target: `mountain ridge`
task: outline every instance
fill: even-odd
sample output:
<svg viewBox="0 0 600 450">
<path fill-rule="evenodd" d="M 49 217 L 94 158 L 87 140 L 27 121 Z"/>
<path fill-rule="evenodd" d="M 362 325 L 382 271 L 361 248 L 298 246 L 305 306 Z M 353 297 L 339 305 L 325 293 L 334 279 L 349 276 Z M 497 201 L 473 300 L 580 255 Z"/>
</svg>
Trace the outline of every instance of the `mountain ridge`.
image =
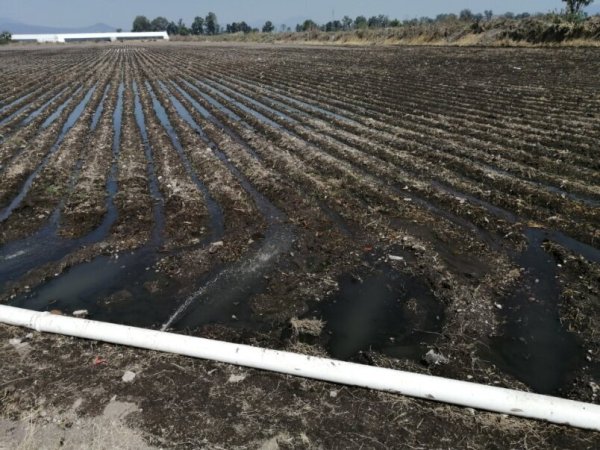
<svg viewBox="0 0 600 450">
<path fill-rule="evenodd" d="M 76 27 L 72 28 L 68 27 L 50 27 L 46 26 L 25 24 L 8 18 L 0 18 L 0 30 L 4 31 L 8 31 L 14 34 L 50 34 L 73 33 L 89 33 L 108 32 L 115 31 L 117 28 L 103 23 L 98 23 L 85 27 Z"/>
</svg>

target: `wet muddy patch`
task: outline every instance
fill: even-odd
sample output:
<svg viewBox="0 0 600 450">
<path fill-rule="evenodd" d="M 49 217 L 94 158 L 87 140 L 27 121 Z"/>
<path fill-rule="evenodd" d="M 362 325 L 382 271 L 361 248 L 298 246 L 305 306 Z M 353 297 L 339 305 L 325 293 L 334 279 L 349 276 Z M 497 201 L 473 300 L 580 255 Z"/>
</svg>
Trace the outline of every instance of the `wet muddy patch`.
<svg viewBox="0 0 600 450">
<path fill-rule="evenodd" d="M 575 334 L 568 331 L 561 321 L 559 313 L 561 289 L 558 279 L 557 261 L 543 247 L 552 234 L 533 228 L 526 231 L 528 247 L 516 258 L 521 268 L 521 278 L 518 285 L 503 299 L 494 304 L 503 322 L 500 330 L 502 334 L 491 338 L 490 349 L 482 351 L 498 366 L 507 373 L 511 374 L 537 392 L 545 394 L 557 394 L 571 382 L 575 372 L 585 364 L 585 355 L 581 342 Z"/>
<path fill-rule="evenodd" d="M 331 356 L 336 359 L 365 362 L 369 352 L 377 352 L 394 358 L 420 361 L 440 334 L 444 323 L 444 304 L 436 298 L 427 282 L 412 275 L 400 272 L 385 264 L 379 264 L 370 271 L 358 274 L 345 274 L 338 280 L 339 292 L 319 302 L 311 302 L 309 310 L 301 319 L 316 319 L 323 323 L 323 332 L 318 337 L 308 338 L 309 342 L 322 344 Z"/>
</svg>

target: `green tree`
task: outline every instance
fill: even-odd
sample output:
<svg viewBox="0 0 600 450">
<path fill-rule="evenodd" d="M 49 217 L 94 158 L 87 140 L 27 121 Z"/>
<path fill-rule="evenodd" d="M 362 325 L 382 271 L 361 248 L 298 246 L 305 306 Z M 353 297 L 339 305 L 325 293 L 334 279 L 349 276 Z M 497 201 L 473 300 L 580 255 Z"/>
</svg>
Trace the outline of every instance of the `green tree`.
<svg viewBox="0 0 600 450">
<path fill-rule="evenodd" d="M 132 31 L 135 32 L 140 32 L 151 31 L 151 24 L 147 17 L 143 16 L 140 15 L 135 18 L 133 24 Z"/>
<path fill-rule="evenodd" d="M 0 44 L 5 44 L 9 43 L 12 39 L 12 34 L 8 31 L 4 31 L 0 33 Z"/>
<path fill-rule="evenodd" d="M 166 31 L 168 27 L 169 23 L 169 22 L 166 18 L 162 17 L 156 17 L 153 21 L 152 19 L 151 25 L 152 31 Z"/>
<path fill-rule="evenodd" d="M 318 25 L 312 20 L 308 19 L 307 21 L 306 19 L 302 25 L 302 31 L 312 31 L 318 29 Z"/>
<path fill-rule="evenodd" d="M 380 15 L 378 16 L 373 16 L 369 18 L 367 23 L 369 28 L 384 28 L 388 26 L 389 26 L 389 20 L 388 16 L 384 15 Z"/>
<path fill-rule="evenodd" d="M 342 21 L 343 29 L 347 31 L 351 29 L 352 28 L 353 20 L 347 15 L 343 17 Z"/>
<path fill-rule="evenodd" d="M 364 29 L 368 27 L 368 24 L 367 20 L 365 16 L 357 16 L 354 22 L 355 26 L 355 28 L 360 29 Z"/>
<path fill-rule="evenodd" d="M 218 34 L 219 32 L 219 26 L 216 14 L 212 12 L 209 12 L 205 20 L 206 34 L 213 35 Z"/>
<path fill-rule="evenodd" d="M 205 21 L 203 17 L 197 16 L 195 18 L 191 28 L 192 34 L 196 35 L 200 35 L 204 34 L 204 29 Z"/>
<path fill-rule="evenodd" d="M 491 10 L 485 10 L 484 13 L 485 18 L 489 23 L 493 17 L 493 11 Z"/>
<path fill-rule="evenodd" d="M 265 33 L 269 33 L 273 32 L 275 28 L 272 22 L 271 21 L 267 21 L 264 25 L 262 29 L 262 32 Z"/>
<path fill-rule="evenodd" d="M 474 16 L 471 10 L 469 9 L 464 9 L 460 12 L 459 17 L 461 21 L 472 21 L 474 18 Z"/>
<path fill-rule="evenodd" d="M 178 32 L 178 34 L 182 36 L 186 36 L 190 34 L 190 29 L 188 28 L 187 27 L 183 21 L 184 20 L 180 18 L 177 24 Z"/>
<path fill-rule="evenodd" d="M 583 12 L 583 8 L 593 3 L 593 0 L 562 0 L 566 5 L 567 9 L 566 10 L 567 14 L 573 16 L 578 15 Z"/>
<path fill-rule="evenodd" d="M 179 29 L 176 23 L 172 21 L 171 21 L 167 27 L 167 33 L 170 35 L 175 35 L 179 34 Z"/>
</svg>

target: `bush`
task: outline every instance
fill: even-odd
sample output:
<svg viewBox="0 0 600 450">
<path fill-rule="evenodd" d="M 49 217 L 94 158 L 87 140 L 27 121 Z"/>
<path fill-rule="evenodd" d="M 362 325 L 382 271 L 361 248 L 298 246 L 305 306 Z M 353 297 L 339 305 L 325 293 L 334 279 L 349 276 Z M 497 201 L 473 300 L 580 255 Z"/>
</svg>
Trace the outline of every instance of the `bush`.
<svg viewBox="0 0 600 450">
<path fill-rule="evenodd" d="M 513 28 L 506 31 L 506 37 L 518 41 L 525 41 L 536 44 L 541 43 L 558 43 L 575 39 L 597 39 L 599 31 L 598 24 L 594 21 L 590 21 L 577 23 L 564 20 L 556 20 L 556 17 L 548 17 L 549 20 L 539 19 L 526 19 L 516 24 Z"/>
<path fill-rule="evenodd" d="M 5 44 L 9 43 L 12 39 L 12 35 L 11 33 L 7 31 L 4 31 L 0 33 L 0 44 Z"/>
</svg>

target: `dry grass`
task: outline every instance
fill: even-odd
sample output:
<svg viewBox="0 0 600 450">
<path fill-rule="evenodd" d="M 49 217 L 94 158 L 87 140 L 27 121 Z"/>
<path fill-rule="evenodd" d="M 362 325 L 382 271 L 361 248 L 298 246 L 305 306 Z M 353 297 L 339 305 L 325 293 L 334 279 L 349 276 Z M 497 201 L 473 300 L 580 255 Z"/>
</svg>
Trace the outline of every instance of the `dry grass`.
<svg viewBox="0 0 600 450">
<path fill-rule="evenodd" d="M 400 45 L 413 46 L 457 46 L 534 47 L 600 47 L 600 40 L 593 38 L 569 38 L 561 42 L 530 42 L 524 39 L 520 40 L 512 39 L 506 36 L 510 29 L 496 28 L 484 32 L 478 33 L 466 29 L 462 27 L 450 27 L 447 32 L 432 26 L 420 29 L 417 27 L 407 30 L 403 28 L 391 29 L 361 30 L 334 32 L 325 32 L 319 31 L 292 33 L 275 33 L 223 34 L 215 36 L 190 36 L 184 37 L 178 36 L 172 37 L 174 41 L 196 42 L 200 41 L 216 43 L 218 42 L 268 44 L 290 44 L 352 46 L 396 46 Z"/>
</svg>

